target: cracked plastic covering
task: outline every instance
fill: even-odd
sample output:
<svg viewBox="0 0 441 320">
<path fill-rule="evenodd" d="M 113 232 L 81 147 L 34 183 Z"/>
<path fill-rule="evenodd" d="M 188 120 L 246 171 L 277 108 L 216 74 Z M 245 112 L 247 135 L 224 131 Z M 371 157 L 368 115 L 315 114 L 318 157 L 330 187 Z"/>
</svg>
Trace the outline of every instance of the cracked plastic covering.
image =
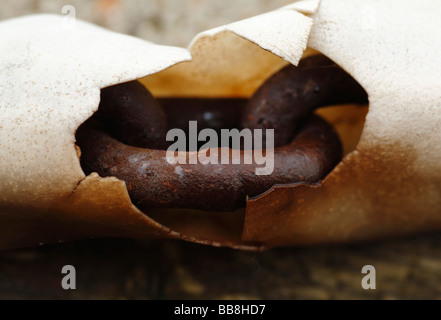
<svg viewBox="0 0 441 320">
<path fill-rule="evenodd" d="M 438 160 L 441 153 L 439 141 L 441 97 L 440 62 L 441 39 L 433 32 L 440 29 L 441 6 L 435 1 L 415 2 L 408 0 L 383 1 L 323 0 L 297 3 L 269 13 L 202 33 L 196 37 L 188 49 L 158 46 L 135 38 L 117 34 L 79 21 L 74 29 L 63 29 L 61 17 L 45 15 L 24 17 L 0 23 L 0 249 L 77 238 L 109 236 L 141 238 L 176 238 L 219 246 L 229 246 L 250 251 L 281 245 L 356 241 L 437 229 L 441 229 L 441 168 Z M 131 204 L 125 184 L 115 178 L 85 177 L 79 163 L 75 142 L 75 130 L 98 109 L 100 88 L 140 78 L 156 96 L 249 97 L 269 75 L 288 63 L 297 64 L 309 51 L 307 47 L 324 53 L 351 74 L 369 93 L 370 107 L 360 144 L 319 186 L 278 186 L 260 198 L 251 200 L 246 210 L 227 214 L 186 211 L 155 211 L 142 213 Z M 345 114 L 344 108 L 334 111 L 333 117 Z"/>
</svg>

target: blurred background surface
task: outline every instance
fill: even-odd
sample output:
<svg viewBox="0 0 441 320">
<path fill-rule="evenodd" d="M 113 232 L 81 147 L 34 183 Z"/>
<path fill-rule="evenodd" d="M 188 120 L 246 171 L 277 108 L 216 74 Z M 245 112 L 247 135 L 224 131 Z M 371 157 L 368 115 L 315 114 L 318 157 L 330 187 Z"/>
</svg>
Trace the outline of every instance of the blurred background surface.
<svg viewBox="0 0 441 320">
<path fill-rule="evenodd" d="M 136 36 L 159 44 L 172 45 L 187 47 L 192 38 L 199 32 L 232 22 L 250 17 L 295 2 L 291 0 L 1 0 L 0 5 L 0 20 L 35 13 L 47 13 L 60 14 L 64 5 L 73 5 L 76 10 L 76 17 L 80 19 L 95 23 L 115 31 Z"/>
<path fill-rule="evenodd" d="M 241 252 L 223 248 L 215 248 L 175 241 L 161 241 L 141 242 L 130 240 L 106 239 L 59 244 L 0 253 L 0 299 L 217 299 L 441 299 L 441 233 L 362 245 L 292 248 L 281 248 L 261 253 Z M 65 265 L 73 265 L 76 269 L 77 290 L 66 291 L 61 288 L 61 268 Z M 361 285 L 362 277 L 361 270 L 364 265 L 375 265 L 377 275 L 376 290 L 364 290 Z"/>
<path fill-rule="evenodd" d="M 166 241 L 141 242 L 129 240 L 107 239 L 65 243 L 41 247 L 0 252 L 0 299 L 50 299 L 190 299 L 194 298 L 215 299 L 441 299 L 441 234 L 430 234 L 403 239 L 359 245 L 343 246 L 292 248 L 281 248 L 262 253 L 250 253 L 201 246 L 182 242 Z M 77 17 L 123 33 L 131 34 L 156 43 L 186 47 L 198 32 L 274 9 L 292 2 L 287 0 L 84 0 L 1 0 L 0 5 L 0 20 L 32 13 L 50 13 L 61 14 L 61 8 L 65 5 L 74 5 Z M 77 272 L 77 291 L 64 291 L 61 287 L 61 268 L 67 264 L 75 265 Z M 362 275 L 361 270 L 364 265 L 374 265 L 377 271 L 377 290 L 364 291 L 361 286 Z"/>
</svg>

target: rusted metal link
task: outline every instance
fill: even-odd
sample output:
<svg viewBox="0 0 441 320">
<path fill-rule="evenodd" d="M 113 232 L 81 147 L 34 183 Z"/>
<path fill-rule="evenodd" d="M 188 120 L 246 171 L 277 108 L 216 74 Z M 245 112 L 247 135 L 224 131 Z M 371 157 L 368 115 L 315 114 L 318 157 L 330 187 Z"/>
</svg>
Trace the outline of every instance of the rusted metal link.
<svg viewBox="0 0 441 320">
<path fill-rule="evenodd" d="M 140 147 L 161 149 L 166 147 L 165 139 L 168 130 L 167 121 L 164 111 L 148 90 L 140 83 L 136 81 L 132 81 L 103 89 L 101 92 L 101 100 L 98 112 L 93 117 L 105 124 L 108 132 L 118 140 L 127 144 Z"/>
<path fill-rule="evenodd" d="M 264 85 L 258 90 L 247 105 L 242 115 L 241 122 L 241 128 L 266 129 L 275 129 L 275 146 L 282 146 L 291 142 L 296 132 L 295 127 L 299 125 L 305 117 L 320 107 L 349 103 L 367 104 L 368 100 L 366 92 L 353 78 L 330 59 L 322 55 L 317 55 L 302 60 L 298 67 L 291 65 L 284 68 L 266 81 Z"/>
<path fill-rule="evenodd" d="M 313 183 L 319 181 L 341 160 L 341 149 L 339 140 L 330 125 L 320 118 L 313 116 L 305 123 L 294 141 L 288 145 L 274 150 L 274 172 L 270 175 L 257 176 L 255 172 L 257 164 L 246 165 L 218 164 L 169 164 L 165 150 L 145 149 L 124 145 L 107 134 L 99 126 L 82 128 L 78 135 L 83 153 L 81 164 L 87 173 L 96 172 L 101 176 L 115 176 L 126 182 L 132 201 L 142 209 L 154 207 L 173 208 L 188 208 L 204 210 L 231 211 L 245 204 L 246 196 L 256 196 L 270 189 L 274 185 L 301 182 Z M 243 151 L 236 156 L 243 157 Z"/>
<path fill-rule="evenodd" d="M 231 211 L 245 205 L 247 197 L 258 196 L 278 184 L 317 183 L 327 175 L 341 160 L 342 153 L 340 140 L 332 127 L 319 117 L 312 115 L 313 111 L 320 106 L 349 102 L 367 103 L 367 95 L 355 80 L 328 59 L 322 56 L 304 59 L 298 68 L 288 67 L 271 77 L 248 102 L 242 99 L 154 99 L 142 85 L 132 82 L 102 90 L 102 100 L 98 114 L 83 125 L 77 132 L 77 143 L 82 150 L 81 163 L 86 175 L 96 171 L 102 177 L 113 176 L 125 181 L 132 200 L 141 210 L 152 208 L 187 208 L 210 211 Z M 256 175 L 257 163 L 243 164 L 244 150 L 234 153 L 230 150 L 230 157 L 238 157 L 240 164 L 170 164 L 164 147 L 166 130 L 170 128 L 185 128 L 189 120 L 198 120 L 199 129 L 211 127 L 217 131 L 237 126 L 240 120 L 242 128 L 255 129 L 275 129 L 274 170 L 270 175 Z M 165 105 L 165 114 L 159 104 Z M 223 154 L 219 148 L 218 155 Z"/>
</svg>

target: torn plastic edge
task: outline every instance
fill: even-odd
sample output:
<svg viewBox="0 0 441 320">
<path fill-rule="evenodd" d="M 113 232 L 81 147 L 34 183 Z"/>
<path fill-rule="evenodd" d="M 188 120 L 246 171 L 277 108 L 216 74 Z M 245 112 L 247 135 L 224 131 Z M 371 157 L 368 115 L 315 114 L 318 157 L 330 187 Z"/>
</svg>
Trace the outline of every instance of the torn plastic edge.
<svg viewBox="0 0 441 320">
<path fill-rule="evenodd" d="M 224 33 L 230 33 L 241 39 L 254 44 L 261 49 L 281 58 L 289 63 L 297 66 L 303 55 L 307 50 L 308 40 L 313 24 L 313 19 L 307 16 L 313 14 L 319 5 L 320 0 L 304 0 L 281 8 L 277 10 L 262 14 L 257 16 L 203 32 L 199 34 L 193 39 L 188 48 L 190 56 L 193 47 L 197 45 L 199 41 L 205 38 L 215 38 L 215 36 Z M 241 26 L 251 20 L 256 18 L 269 17 L 276 14 L 281 14 L 300 15 L 309 20 L 307 36 L 301 39 L 301 48 L 297 47 L 302 54 L 295 57 L 278 46 L 265 41 L 261 41 L 252 35 L 242 31 Z M 101 178 L 95 172 L 90 175 L 86 176 L 82 180 L 78 182 L 77 186 L 73 191 L 73 193 L 83 184 L 98 177 L 101 180 L 112 179 L 124 184 L 124 192 L 135 212 L 141 215 L 153 227 L 162 235 L 166 238 L 183 240 L 195 243 L 217 247 L 229 247 L 235 249 L 254 252 L 265 250 L 269 248 L 263 244 L 258 244 L 258 242 L 253 242 L 257 245 L 247 244 L 251 242 L 242 240 L 238 243 L 230 242 L 222 242 L 205 239 L 200 239 L 173 230 L 151 218 L 148 214 L 143 212 L 136 207 L 131 200 L 125 182 L 115 177 Z M 143 79 L 166 70 L 181 63 L 194 61 L 191 59 L 178 61 L 163 69 L 138 78 L 124 79 L 117 83 L 105 85 L 100 90 L 107 87 L 130 81 Z M 264 194 L 265 195 L 273 192 L 278 189 L 275 185 L 273 188 Z M 243 234 L 245 228 L 242 229 L 241 239 L 244 239 Z M 81 169 L 80 160 L 78 157 L 78 163 Z M 98 110 L 99 105 L 97 105 L 95 112 Z M 248 201 L 253 201 L 254 198 Z"/>
</svg>

